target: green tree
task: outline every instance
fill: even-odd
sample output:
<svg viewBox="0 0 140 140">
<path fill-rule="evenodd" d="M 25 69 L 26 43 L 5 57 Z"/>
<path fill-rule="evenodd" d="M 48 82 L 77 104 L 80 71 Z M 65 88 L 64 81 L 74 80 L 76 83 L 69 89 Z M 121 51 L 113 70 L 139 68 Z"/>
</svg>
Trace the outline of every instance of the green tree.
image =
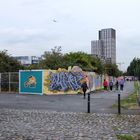
<svg viewBox="0 0 140 140">
<path fill-rule="evenodd" d="M 38 69 L 42 69 L 39 64 L 32 64 L 30 65 L 25 67 L 26 70 L 30 70 L 35 69 L 33 70 Z"/>
<path fill-rule="evenodd" d="M 46 52 L 48 51 L 44 52 L 43 57 L 43 61 L 42 59 L 39 65 L 39 68 L 44 69 L 51 69 L 66 68 L 66 69 L 70 66 L 77 66 L 81 67 L 84 71 L 95 71 L 99 73 L 102 73 L 103 71 L 103 67 L 102 63 L 99 59 L 95 58 L 90 55 L 83 52 L 72 52 L 64 54 L 61 53 L 62 49 L 61 51 L 61 46 L 57 46 L 59 47 L 53 47 L 55 48 L 48 52 Z"/>
<path fill-rule="evenodd" d="M 71 66 L 77 66 L 81 67 L 84 71 L 95 71 L 99 73 L 102 73 L 102 69 L 103 70 L 101 66 L 102 66 L 101 61 L 98 59 L 93 57 L 89 54 L 87 54 L 83 52 L 71 52 L 64 55 L 65 64 L 67 65 L 65 65 L 66 67 Z"/>
<path fill-rule="evenodd" d="M 3 72 L 16 72 L 21 69 L 24 69 L 24 67 L 15 59 L 8 54 L 6 50 L 2 51 L 0 51 L 0 70 L 1 74 Z"/>
<path fill-rule="evenodd" d="M 107 75 L 117 77 L 124 74 L 123 73 L 123 72 L 119 70 L 117 65 L 115 64 L 110 63 L 106 63 L 105 65 L 104 63 L 104 73 L 109 74 Z"/>
<path fill-rule="evenodd" d="M 140 59 L 138 58 L 134 58 L 130 63 L 130 64 L 127 69 L 127 75 L 132 76 L 138 77 L 140 80 Z"/>
<path fill-rule="evenodd" d="M 48 69 L 54 69 L 54 70 L 59 68 L 63 66 L 63 54 L 61 52 L 61 46 L 56 47 L 58 46 L 54 47 L 55 48 L 50 50 L 52 51 L 45 51 L 43 55 L 43 59 L 41 60 L 39 64 L 39 68 Z"/>
</svg>

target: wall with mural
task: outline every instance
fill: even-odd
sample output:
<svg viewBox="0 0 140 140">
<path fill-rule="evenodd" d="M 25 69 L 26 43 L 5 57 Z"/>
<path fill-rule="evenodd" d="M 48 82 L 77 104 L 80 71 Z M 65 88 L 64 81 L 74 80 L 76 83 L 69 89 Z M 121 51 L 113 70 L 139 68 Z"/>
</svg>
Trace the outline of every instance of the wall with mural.
<svg viewBox="0 0 140 140">
<path fill-rule="evenodd" d="M 36 71 L 32 70 L 33 71 L 19 71 L 19 92 L 22 94 L 43 94 L 43 85 L 42 87 L 43 81 L 42 77 L 43 75 L 43 71 L 39 70 L 40 71 Z"/>
<path fill-rule="evenodd" d="M 80 93 L 82 92 L 81 88 L 81 84 L 85 81 L 87 82 L 89 88 L 88 91 L 92 91 L 103 88 L 102 87 L 102 83 L 103 83 L 104 76 L 101 76 L 93 72 L 88 72 L 82 71 L 82 69 L 77 66 L 72 67 L 74 68 L 69 68 L 68 70 L 59 68 L 58 70 L 39 70 L 33 71 L 35 70 L 29 71 L 20 71 L 20 85 L 19 83 L 20 89 L 20 93 L 25 93 L 44 94 L 76 94 L 80 92 Z"/>
<path fill-rule="evenodd" d="M 83 70 L 78 67 L 74 67 L 73 69 L 65 70 L 66 69 L 50 70 L 45 70 L 44 73 L 44 91 L 43 89 L 44 94 L 69 94 L 67 93 L 73 94 L 77 94 L 75 93 L 81 92 L 81 85 L 82 81 L 85 77 L 86 73 L 82 71 Z"/>
</svg>

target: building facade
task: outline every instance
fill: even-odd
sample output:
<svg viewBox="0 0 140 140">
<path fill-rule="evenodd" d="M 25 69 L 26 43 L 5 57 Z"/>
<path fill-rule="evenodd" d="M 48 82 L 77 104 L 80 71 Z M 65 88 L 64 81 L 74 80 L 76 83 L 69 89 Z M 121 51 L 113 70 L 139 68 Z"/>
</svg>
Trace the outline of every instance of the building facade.
<svg viewBox="0 0 140 140">
<path fill-rule="evenodd" d="M 18 61 L 23 65 L 26 66 L 33 64 L 38 64 L 41 59 L 41 57 L 33 56 L 15 56 L 17 57 L 13 57 Z"/>
<path fill-rule="evenodd" d="M 114 64 L 116 63 L 116 31 L 114 29 L 110 28 L 106 29 L 103 29 L 99 31 L 99 40 L 97 40 L 91 41 L 91 54 L 94 56 L 98 57 L 106 62 L 110 62 Z"/>
</svg>

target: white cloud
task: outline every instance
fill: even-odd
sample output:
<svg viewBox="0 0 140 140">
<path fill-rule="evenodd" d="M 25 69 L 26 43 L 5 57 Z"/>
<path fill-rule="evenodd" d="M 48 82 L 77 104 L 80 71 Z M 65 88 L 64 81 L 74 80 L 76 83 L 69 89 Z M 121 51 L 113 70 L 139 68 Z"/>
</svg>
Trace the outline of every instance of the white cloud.
<svg viewBox="0 0 140 140">
<path fill-rule="evenodd" d="M 112 28 L 116 29 L 117 35 L 117 62 L 125 62 L 124 67 L 126 68 L 134 57 L 139 57 L 140 33 L 140 22 L 139 18 L 140 8 L 140 0 L 112 0 L 105 0 L 107 1 L 99 0 L 48 0 L 5 0 L 0 2 L 0 17 L 1 21 L 0 26 L 0 49 L 8 49 L 10 54 L 17 55 L 25 54 L 32 55 L 32 54 L 41 55 L 45 50 L 49 50 L 57 45 L 61 45 L 63 52 L 78 51 L 84 51 L 90 54 L 90 41 L 98 39 L 98 30 L 105 28 Z M 53 22 L 53 18 L 57 20 L 57 22 Z"/>
</svg>

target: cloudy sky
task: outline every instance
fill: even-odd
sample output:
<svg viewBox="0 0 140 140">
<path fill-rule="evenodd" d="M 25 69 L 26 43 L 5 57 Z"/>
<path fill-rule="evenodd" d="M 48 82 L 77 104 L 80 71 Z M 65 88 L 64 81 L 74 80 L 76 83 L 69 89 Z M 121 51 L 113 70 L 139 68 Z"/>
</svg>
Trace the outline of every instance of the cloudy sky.
<svg viewBox="0 0 140 140">
<path fill-rule="evenodd" d="M 116 30 L 117 38 L 117 63 L 125 63 L 120 66 L 121 69 L 125 70 L 134 57 L 139 57 L 140 51 L 140 11 L 140 0 L 0 0 L 0 50 L 8 49 L 8 53 L 14 56 L 25 55 L 34 55 L 38 56 L 42 55 L 45 51 L 49 51 L 56 46 L 62 46 L 62 52 L 64 53 L 74 51 L 83 51 L 87 53 L 91 53 L 91 40 L 98 40 L 98 30 L 105 28 L 113 28 Z"/>
</svg>

